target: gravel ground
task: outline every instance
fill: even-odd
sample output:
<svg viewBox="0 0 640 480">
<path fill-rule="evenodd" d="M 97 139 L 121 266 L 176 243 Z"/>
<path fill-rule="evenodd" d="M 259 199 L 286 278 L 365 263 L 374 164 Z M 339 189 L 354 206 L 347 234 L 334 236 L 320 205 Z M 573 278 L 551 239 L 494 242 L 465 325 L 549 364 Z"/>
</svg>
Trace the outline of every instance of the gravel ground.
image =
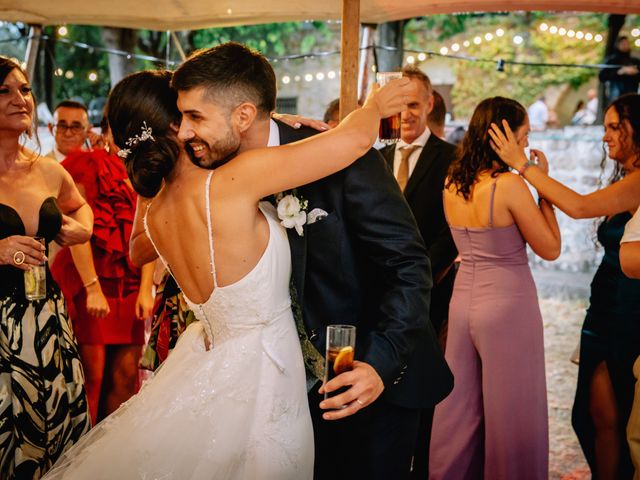
<svg viewBox="0 0 640 480">
<path fill-rule="evenodd" d="M 540 302 L 544 325 L 546 365 L 550 429 L 550 479 L 575 480 L 586 480 L 591 478 L 589 470 L 571 425 L 571 412 L 575 391 L 578 367 L 568 360 L 577 345 L 587 303 L 585 299 L 572 300 L 552 298 L 542 298 Z"/>
</svg>

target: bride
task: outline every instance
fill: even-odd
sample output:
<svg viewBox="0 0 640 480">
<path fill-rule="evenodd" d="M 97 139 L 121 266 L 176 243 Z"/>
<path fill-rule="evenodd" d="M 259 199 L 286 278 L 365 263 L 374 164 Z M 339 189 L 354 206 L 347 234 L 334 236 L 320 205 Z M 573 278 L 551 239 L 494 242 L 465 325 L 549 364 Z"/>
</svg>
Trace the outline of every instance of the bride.
<svg viewBox="0 0 640 480">
<path fill-rule="evenodd" d="M 107 104 L 109 125 L 134 187 L 140 195 L 151 198 L 144 218 L 147 234 L 176 280 L 199 321 L 191 325 L 180 339 L 171 356 L 135 396 L 67 451 L 45 478 L 100 479 L 311 479 L 313 474 L 313 434 L 306 393 L 304 367 L 289 298 L 291 262 L 287 236 L 272 205 L 259 199 L 314 181 L 342 169 L 367 152 L 377 137 L 379 120 L 405 109 L 404 97 L 412 92 L 406 77 L 372 92 L 362 108 L 350 114 L 337 128 L 298 143 L 245 152 L 212 172 L 195 167 L 175 136 L 180 122 L 176 93 L 170 88 L 170 72 L 148 71 L 131 74 L 114 87 Z"/>
</svg>

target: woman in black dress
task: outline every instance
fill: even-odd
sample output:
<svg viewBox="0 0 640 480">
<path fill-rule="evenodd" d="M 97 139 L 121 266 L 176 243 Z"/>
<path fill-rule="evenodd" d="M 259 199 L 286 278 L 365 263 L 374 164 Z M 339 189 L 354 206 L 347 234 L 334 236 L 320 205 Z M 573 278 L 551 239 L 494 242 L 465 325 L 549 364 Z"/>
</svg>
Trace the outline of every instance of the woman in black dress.
<svg viewBox="0 0 640 480">
<path fill-rule="evenodd" d="M 603 142 L 608 146 L 608 156 L 616 162 L 611 185 L 590 194 L 581 195 L 550 178 L 513 147 L 514 142 L 494 129 L 493 134 L 497 152 L 505 162 L 522 173 L 541 195 L 573 218 L 604 217 L 598 229 L 598 239 L 604 248 L 604 256 L 591 284 L 590 303 L 582 329 L 578 381 L 572 416 L 572 423 L 595 479 L 631 479 L 634 471 L 625 434 L 633 400 L 634 388 L 633 364 L 640 353 L 640 280 L 629 279 L 621 269 L 619 256 L 620 242 L 625 226 L 640 203 L 640 95 L 628 94 L 617 98 L 605 111 Z M 540 156 L 539 161 L 546 163 L 546 158 Z"/>
<path fill-rule="evenodd" d="M 44 237 L 46 244 L 55 239 L 60 245 L 70 245 L 87 241 L 91 237 L 92 214 L 69 175 L 55 160 L 40 156 L 20 144 L 20 136 L 34 130 L 34 100 L 27 76 L 15 62 L 0 56 L 0 478 L 36 479 L 43 475 L 66 448 L 77 440 L 90 426 L 82 369 L 75 339 L 66 311 L 65 302 L 47 267 L 46 294 L 45 299 L 29 301 L 25 298 L 24 271 L 46 259 L 46 248 L 32 236 Z"/>
</svg>

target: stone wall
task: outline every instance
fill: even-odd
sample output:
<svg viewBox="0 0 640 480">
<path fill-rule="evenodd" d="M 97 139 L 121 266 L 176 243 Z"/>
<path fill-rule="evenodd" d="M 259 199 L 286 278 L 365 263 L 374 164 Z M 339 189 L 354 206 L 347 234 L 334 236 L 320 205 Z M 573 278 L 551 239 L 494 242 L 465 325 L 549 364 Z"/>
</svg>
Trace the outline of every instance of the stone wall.
<svg viewBox="0 0 640 480">
<path fill-rule="evenodd" d="M 530 251 L 530 261 L 541 295 L 557 295 L 576 297 L 584 297 L 588 295 L 588 286 L 602 255 L 602 250 L 596 241 L 596 230 L 601 219 L 572 219 L 556 208 L 557 216 L 562 236 L 562 249 L 560 257 L 554 262 L 544 261 Z M 595 191 L 598 187 L 600 179 L 606 184 L 613 164 L 611 160 L 607 160 L 606 170 L 602 174 L 600 166 L 603 156 L 602 142 L 603 130 L 602 125 L 592 127 L 568 127 L 558 130 L 550 130 L 543 132 L 532 132 L 529 137 L 530 147 L 542 150 L 549 160 L 551 176 L 576 191 L 583 194 Z"/>
</svg>

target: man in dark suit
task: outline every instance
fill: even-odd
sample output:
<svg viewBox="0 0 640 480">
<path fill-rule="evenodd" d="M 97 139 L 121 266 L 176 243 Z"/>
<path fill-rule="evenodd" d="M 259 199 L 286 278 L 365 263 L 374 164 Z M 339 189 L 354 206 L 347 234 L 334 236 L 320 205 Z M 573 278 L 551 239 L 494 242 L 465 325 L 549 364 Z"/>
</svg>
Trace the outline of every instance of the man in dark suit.
<svg viewBox="0 0 640 480">
<path fill-rule="evenodd" d="M 401 114 L 401 140 L 394 145 L 386 146 L 381 152 L 393 172 L 416 219 L 418 227 L 426 245 L 432 268 L 433 284 L 430 306 L 430 321 L 444 344 L 449 303 L 451 297 L 455 275 L 454 261 L 457 256 L 457 251 L 444 215 L 442 191 L 449 166 L 455 158 L 456 151 L 454 146 L 442 140 L 427 128 L 428 117 L 433 107 L 433 91 L 430 80 L 422 71 L 414 67 L 406 67 L 403 71 L 403 75 L 410 78 L 417 88 L 415 96 L 409 102 L 408 109 Z M 422 479 L 427 478 L 429 441 L 434 408 L 427 408 L 422 412 L 420 428 L 413 465 L 413 477 Z"/>
<path fill-rule="evenodd" d="M 318 392 L 321 382 L 315 379 L 308 395 L 314 426 L 316 454 L 315 477 L 319 479 L 407 479 L 421 409 L 435 404 L 444 398 L 452 389 L 452 377 L 428 319 L 429 293 L 431 286 L 429 261 L 412 215 L 396 183 L 378 152 L 371 150 L 350 167 L 322 180 L 298 188 L 295 194 L 308 202 L 308 210 L 321 209 L 328 215 L 312 224 L 309 220 L 300 236 L 293 228 L 288 231 L 292 255 L 294 292 L 302 314 L 299 330 L 308 369 L 315 374 L 313 357 L 324 353 L 326 325 L 349 324 L 357 326 L 356 361 L 352 371 L 343 373 L 333 380 L 333 390 L 343 386 L 347 390 L 325 401 Z M 293 129 L 271 120 L 270 115 L 275 106 L 276 85 L 274 72 L 264 57 L 238 44 L 230 43 L 200 52 L 189 59 L 175 72 L 173 84 L 179 93 L 178 105 L 189 122 L 183 121 L 178 137 L 193 151 L 192 160 L 204 168 L 214 168 L 240 151 L 292 142 L 315 134 L 307 129 Z"/>
</svg>

